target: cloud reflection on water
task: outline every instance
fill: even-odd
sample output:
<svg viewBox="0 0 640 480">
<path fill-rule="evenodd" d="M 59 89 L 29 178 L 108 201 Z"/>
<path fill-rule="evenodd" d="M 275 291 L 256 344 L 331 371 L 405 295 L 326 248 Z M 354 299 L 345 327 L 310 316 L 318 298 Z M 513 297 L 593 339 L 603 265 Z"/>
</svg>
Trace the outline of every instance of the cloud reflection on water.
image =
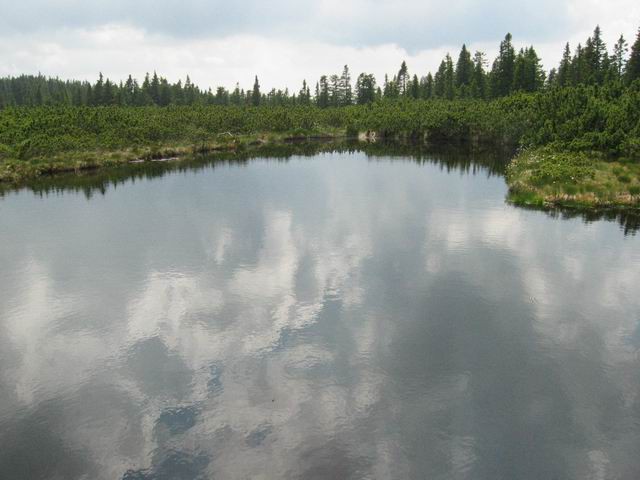
<svg viewBox="0 0 640 480">
<path fill-rule="evenodd" d="M 50 474 L 74 478 L 84 473 L 94 478 L 294 477 L 313 478 L 553 478 L 631 478 L 636 471 L 633 447 L 640 442 L 639 413 L 638 344 L 628 341 L 640 327 L 640 260 L 637 238 L 621 236 L 613 224 L 555 220 L 539 212 L 521 211 L 503 204 L 504 186 L 500 178 L 403 162 L 367 163 L 361 155 L 328 154 L 317 160 L 295 160 L 284 166 L 257 161 L 246 167 L 211 170 L 124 185 L 95 201 L 73 194 L 38 201 L 25 192 L 2 200 L 13 228 L 0 250 L 4 271 L 0 279 L 0 401 L 1 442 L 17 437 L 12 448 L 0 454 L 0 475 L 30 472 L 33 479 Z M 65 230 L 47 230 L 47 218 L 58 216 Z M 125 243 L 114 232 L 131 232 Z"/>
</svg>

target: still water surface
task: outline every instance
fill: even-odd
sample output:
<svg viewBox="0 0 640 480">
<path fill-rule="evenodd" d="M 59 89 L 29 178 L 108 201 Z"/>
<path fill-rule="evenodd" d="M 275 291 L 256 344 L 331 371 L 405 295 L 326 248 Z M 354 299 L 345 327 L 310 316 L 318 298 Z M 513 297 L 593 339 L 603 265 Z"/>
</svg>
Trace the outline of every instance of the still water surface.
<svg viewBox="0 0 640 480">
<path fill-rule="evenodd" d="M 43 187 L 5 193 L 0 202 L 0 479 L 138 479 L 247 478 L 362 479 L 640 479 L 640 237 L 614 222 L 559 218 L 506 205 L 504 180 L 492 161 L 475 161 L 461 154 L 426 154 L 420 160 L 350 151 L 291 157 L 285 162 L 262 158 L 239 164 L 205 164 L 196 169 L 175 170 L 83 188 Z"/>
</svg>

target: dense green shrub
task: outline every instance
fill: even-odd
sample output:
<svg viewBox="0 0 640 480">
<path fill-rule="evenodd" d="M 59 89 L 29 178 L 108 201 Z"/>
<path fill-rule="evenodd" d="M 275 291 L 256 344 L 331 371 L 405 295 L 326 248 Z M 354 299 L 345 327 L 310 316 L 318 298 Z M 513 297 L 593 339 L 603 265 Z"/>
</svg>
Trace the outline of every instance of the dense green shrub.
<svg viewBox="0 0 640 480">
<path fill-rule="evenodd" d="M 323 109 L 312 106 L 281 106 L 242 107 L 228 106 L 111 107 L 28 107 L 0 109 L 0 158 L 26 159 L 73 151 L 96 150 L 111 150 L 160 144 L 184 144 L 215 141 L 219 134 L 298 133 L 313 134 L 335 131 L 352 134 L 358 131 L 374 131 L 383 136 L 446 141 L 469 140 L 483 142 L 521 144 L 527 146 L 551 145 L 568 151 L 600 151 L 606 154 L 634 158 L 640 154 L 640 82 L 626 88 L 584 86 L 551 90 L 533 94 L 520 93 L 492 101 L 474 100 L 384 100 L 366 105 Z"/>
</svg>

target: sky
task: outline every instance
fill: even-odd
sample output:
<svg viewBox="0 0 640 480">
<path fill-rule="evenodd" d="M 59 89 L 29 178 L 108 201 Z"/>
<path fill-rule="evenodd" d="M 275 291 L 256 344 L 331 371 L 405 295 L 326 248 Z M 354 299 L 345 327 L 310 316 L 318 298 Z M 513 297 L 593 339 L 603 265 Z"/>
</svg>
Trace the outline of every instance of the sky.
<svg viewBox="0 0 640 480">
<path fill-rule="evenodd" d="M 57 0 L 0 0 L 0 75 L 38 74 L 94 81 L 100 71 L 113 80 L 124 79 L 130 73 L 139 79 L 153 70 L 173 81 L 189 77 L 203 88 L 220 86 L 233 87 L 238 81 L 244 88 L 252 86 L 254 75 L 258 75 L 263 89 L 282 88 L 299 89 L 304 78 L 313 85 L 322 74 L 340 73 L 343 65 L 348 64 L 354 77 L 361 72 L 374 73 L 379 80 L 397 71 L 402 60 L 407 60 L 410 72 L 421 76 L 436 69 L 447 51 L 456 57 L 463 42 L 471 49 L 485 51 L 492 62 L 505 32 L 512 32 L 516 48 L 534 44 L 547 69 L 556 66 L 567 40 L 574 47 L 589 36 L 596 24 L 600 25 L 609 46 L 622 34 L 632 42 L 640 25 L 640 3 L 636 0 L 488 0 L 480 2 L 469 0 L 270 0 L 222 1 L 218 0 Z"/>
</svg>

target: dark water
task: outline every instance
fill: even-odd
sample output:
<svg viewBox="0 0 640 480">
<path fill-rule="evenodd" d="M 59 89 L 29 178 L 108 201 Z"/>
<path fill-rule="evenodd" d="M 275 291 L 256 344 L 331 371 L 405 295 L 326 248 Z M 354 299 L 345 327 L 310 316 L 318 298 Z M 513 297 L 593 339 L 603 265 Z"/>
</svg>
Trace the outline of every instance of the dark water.
<svg viewBox="0 0 640 480">
<path fill-rule="evenodd" d="M 279 479 L 283 478 L 328 479 L 640 479 L 640 240 L 633 222 L 570 218 L 514 208 L 504 203 L 506 189 L 497 157 L 444 152 L 415 157 L 344 151 L 283 159 L 145 168 L 84 177 L 50 180 L 0 197 L 0 479 Z"/>
</svg>

